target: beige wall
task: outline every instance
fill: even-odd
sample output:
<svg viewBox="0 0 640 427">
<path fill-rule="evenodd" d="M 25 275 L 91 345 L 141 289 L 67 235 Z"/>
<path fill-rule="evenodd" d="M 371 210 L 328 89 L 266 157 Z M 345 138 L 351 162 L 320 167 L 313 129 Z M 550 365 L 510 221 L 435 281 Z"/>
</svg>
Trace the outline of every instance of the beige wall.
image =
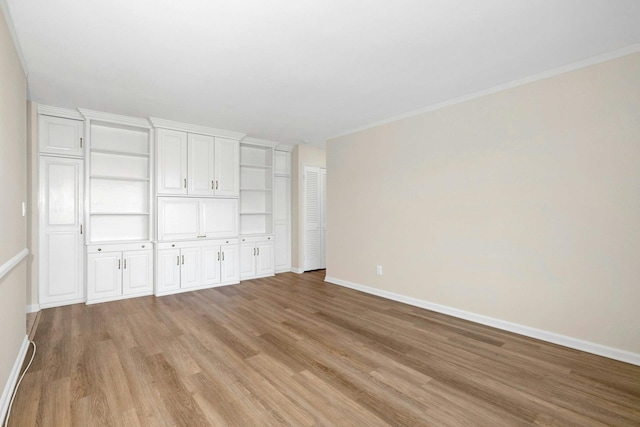
<svg viewBox="0 0 640 427">
<path fill-rule="evenodd" d="M 640 87 L 640 53 L 621 58 L 331 140 L 327 145 L 328 181 L 328 276 L 640 354 Z M 375 275 L 377 263 L 383 266 L 384 276 Z"/>
<path fill-rule="evenodd" d="M 26 80 L 3 14 L 0 18 L 0 184 L 0 251 L 0 265 L 5 263 L 27 247 L 26 234 L 26 219 L 22 215 L 22 201 L 27 202 L 26 177 Z M 25 317 L 26 293 L 26 265 L 24 260 L 0 280 L 0 394 L 4 388 L 26 334 Z"/>
<path fill-rule="evenodd" d="M 326 157 L 325 150 L 311 146 L 305 145 L 296 145 L 292 153 L 292 256 L 292 269 L 303 269 L 304 249 L 303 240 L 304 235 L 303 228 L 303 223 L 300 217 L 303 212 L 303 198 L 304 194 L 303 181 L 303 166 L 326 167 Z"/>
</svg>

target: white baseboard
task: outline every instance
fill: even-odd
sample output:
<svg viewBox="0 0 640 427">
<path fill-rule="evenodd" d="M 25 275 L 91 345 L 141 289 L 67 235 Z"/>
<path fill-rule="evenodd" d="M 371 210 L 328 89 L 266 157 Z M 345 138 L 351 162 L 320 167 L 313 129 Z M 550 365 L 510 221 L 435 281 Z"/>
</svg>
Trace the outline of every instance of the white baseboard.
<svg viewBox="0 0 640 427">
<path fill-rule="evenodd" d="M 640 366 L 640 354 L 627 351 L 551 332 L 470 312 L 390 292 L 328 276 L 324 280 L 331 283 L 407 304 L 481 324 L 567 347 L 605 357 Z"/>
<path fill-rule="evenodd" d="M 292 267 L 291 270 L 291 272 L 293 272 L 297 274 L 301 274 L 304 273 L 304 270 L 300 268 Z"/>
<path fill-rule="evenodd" d="M 26 308 L 26 313 L 35 313 L 40 311 L 41 309 L 39 304 L 35 304 L 31 305 L 27 305 Z"/>
<path fill-rule="evenodd" d="M 25 335 L 23 342 L 13 366 L 2 393 L 0 397 L 0 422 L 2 422 L 5 418 L 12 395 L 19 377 L 21 368 L 25 358 L 29 344 L 29 340 L 27 335 Z"/>
</svg>

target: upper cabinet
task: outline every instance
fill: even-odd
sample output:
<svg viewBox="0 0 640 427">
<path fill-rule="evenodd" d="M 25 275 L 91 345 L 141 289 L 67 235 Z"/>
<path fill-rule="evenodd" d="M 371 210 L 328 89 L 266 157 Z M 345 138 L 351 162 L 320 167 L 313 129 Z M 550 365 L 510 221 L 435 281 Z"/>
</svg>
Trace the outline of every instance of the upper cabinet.
<svg viewBox="0 0 640 427">
<path fill-rule="evenodd" d="M 84 123 L 82 118 L 76 119 L 51 116 L 40 114 L 38 127 L 39 137 L 39 150 L 41 154 L 48 154 L 81 157 L 83 156 L 83 127 Z"/>
<path fill-rule="evenodd" d="M 229 138 L 165 129 L 158 129 L 157 136 L 158 157 L 157 166 L 158 187 L 157 192 L 162 195 L 185 195 L 203 197 L 239 197 L 239 141 Z"/>
</svg>

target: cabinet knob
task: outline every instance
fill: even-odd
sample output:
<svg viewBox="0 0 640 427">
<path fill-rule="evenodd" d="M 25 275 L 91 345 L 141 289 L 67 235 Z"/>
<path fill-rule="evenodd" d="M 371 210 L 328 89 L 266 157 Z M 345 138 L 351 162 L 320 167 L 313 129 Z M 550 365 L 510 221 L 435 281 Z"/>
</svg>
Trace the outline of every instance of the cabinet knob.
<svg viewBox="0 0 640 427">
<path fill-rule="evenodd" d="M 227 245 L 229 242 L 230 241 L 226 241 Z"/>
<path fill-rule="evenodd" d="M 144 249 L 145 247 L 145 245 L 140 246 Z"/>
<path fill-rule="evenodd" d="M 172 244 L 171 247 L 175 247 L 175 244 Z"/>
<path fill-rule="evenodd" d="M 272 239 L 270 238 L 272 237 L 268 237 L 268 240 Z"/>
<path fill-rule="evenodd" d="M 100 252 L 102 249 L 100 248 L 96 249 Z"/>
<path fill-rule="evenodd" d="M 242 240 L 243 241 L 245 241 L 244 237 Z"/>
</svg>

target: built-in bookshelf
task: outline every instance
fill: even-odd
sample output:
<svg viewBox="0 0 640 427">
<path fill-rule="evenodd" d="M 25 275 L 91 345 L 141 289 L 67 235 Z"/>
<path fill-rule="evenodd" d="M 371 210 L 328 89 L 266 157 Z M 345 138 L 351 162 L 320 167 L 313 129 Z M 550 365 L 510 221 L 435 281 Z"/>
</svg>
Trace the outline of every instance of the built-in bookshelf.
<svg viewBox="0 0 640 427">
<path fill-rule="evenodd" d="M 273 147 L 250 143 L 242 141 L 240 148 L 240 231 L 242 236 L 273 234 Z"/>
</svg>

